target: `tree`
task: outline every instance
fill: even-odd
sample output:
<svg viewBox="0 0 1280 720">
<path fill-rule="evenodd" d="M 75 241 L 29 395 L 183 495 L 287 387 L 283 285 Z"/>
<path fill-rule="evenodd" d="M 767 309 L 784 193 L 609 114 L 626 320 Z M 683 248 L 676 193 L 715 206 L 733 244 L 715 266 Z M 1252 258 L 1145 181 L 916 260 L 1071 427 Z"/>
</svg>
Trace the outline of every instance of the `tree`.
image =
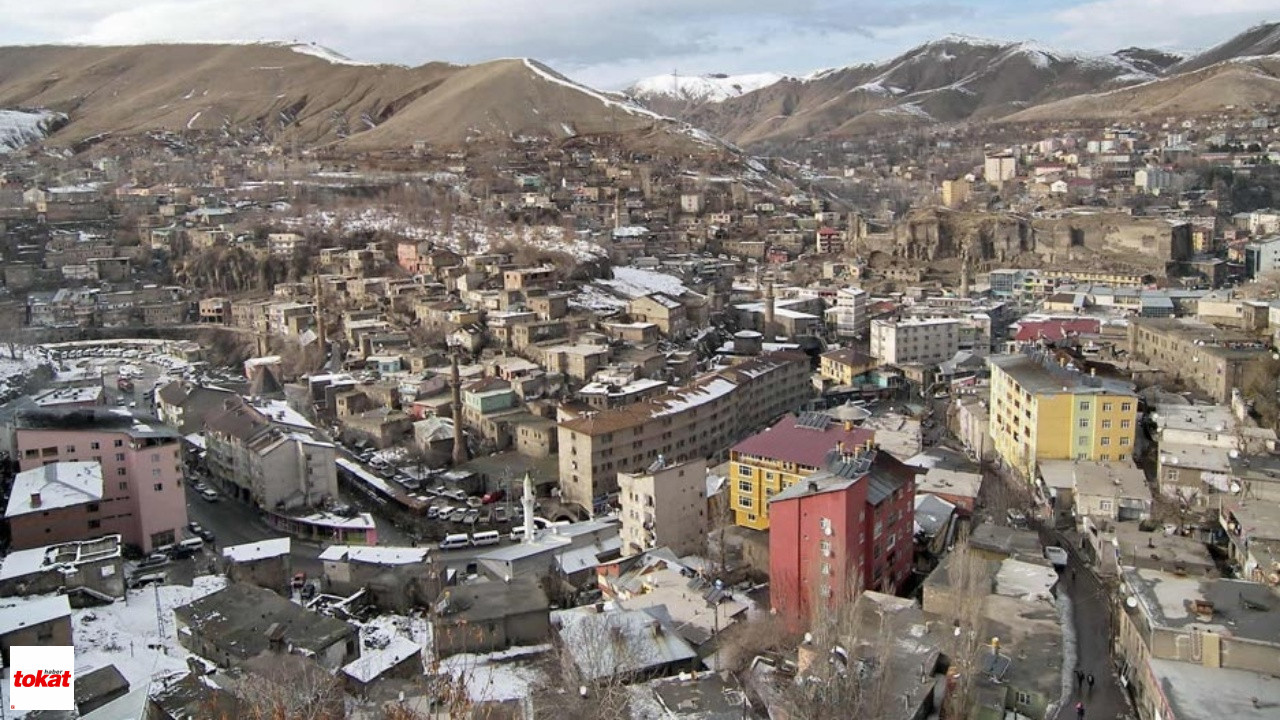
<svg viewBox="0 0 1280 720">
<path fill-rule="evenodd" d="M 955 678 L 955 684 L 947 696 L 946 717 L 967 718 L 975 700 L 974 692 L 979 672 L 979 661 L 987 634 L 984 610 L 985 601 L 992 588 L 992 569 L 990 563 L 972 550 L 966 540 L 956 544 L 946 562 L 946 568 L 950 597 L 948 618 L 953 623 L 955 644 L 952 649 L 950 675 Z"/>
<path fill-rule="evenodd" d="M 293 655 L 272 655 L 261 657 L 252 662 L 234 691 L 246 704 L 245 716 L 251 720 L 341 720 L 345 715 L 343 690 L 337 679 L 314 661 Z"/>
</svg>

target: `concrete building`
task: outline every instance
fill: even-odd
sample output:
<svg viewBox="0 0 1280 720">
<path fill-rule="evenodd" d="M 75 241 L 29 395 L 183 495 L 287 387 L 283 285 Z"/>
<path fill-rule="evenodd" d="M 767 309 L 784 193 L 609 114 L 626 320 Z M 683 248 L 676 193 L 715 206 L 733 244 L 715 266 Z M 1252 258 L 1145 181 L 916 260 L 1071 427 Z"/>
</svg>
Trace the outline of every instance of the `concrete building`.
<svg viewBox="0 0 1280 720">
<path fill-rule="evenodd" d="M 941 185 L 941 196 L 942 204 L 947 207 L 953 209 L 958 208 L 969 200 L 972 194 L 972 184 L 966 180 L 962 178 L 954 180 L 944 180 Z"/>
<path fill-rule="evenodd" d="M 1036 463 L 1041 460 L 1070 459 L 1085 461 L 1126 461 L 1133 457 L 1137 425 L 1137 395 L 1128 383 L 1087 375 L 1047 354 L 1026 353 L 991 357 L 990 430 L 996 454 L 1009 466 L 1017 470 L 1028 480 L 1034 477 Z"/>
<path fill-rule="evenodd" d="M 914 319 L 890 320 L 878 319 L 871 322 L 870 354 L 883 362 L 896 365 L 911 364 L 935 365 L 953 357 L 960 348 L 960 321 L 953 319 Z"/>
<path fill-rule="evenodd" d="M 289 432 L 273 423 L 267 415 L 237 397 L 225 403 L 221 412 L 215 412 L 205 421 L 206 463 L 214 480 L 226 492 L 241 502 L 250 502 L 270 512 L 318 505 L 327 498 L 337 498 L 336 454 L 333 444 L 320 441 L 302 432 Z"/>
<path fill-rule="evenodd" d="M 14 548 L 22 549 L 79 539 L 102 530 L 101 506 L 104 499 L 102 468 L 97 462 L 53 462 L 19 473 L 15 477 L 5 516 Z M 106 531 L 114 531 L 127 524 L 112 516 Z"/>
<path fill-rule="evenodd" d="M 336 670 L 360 656 L 359 636 L 356 627 L 337 619 L 309 611 L 271 591 L 248 584 L 235 583 L 221 590 L 174 609 L 178 641 L 184 648 L 222 667 L 241 667 L 263 654 L 296 654 L 311 658 L 329 671 Z"/>
<path fill-rule="evenodd" d="M 821 377 L 838 387 L 852 387 L 864 384 L 867 374 L 881 366 L 882 362 L 874 356 L 853 348 L 839 348 L 825 353 L 820 357 L 819 372 Z"/>
<path fill-rule="evenodd" d="M 913 559 L 914 485 L 915 470 L 881 450 L 850 452 L 826 470 L 816 473 L 778 493 L 770 502 L 769 560 L 770 576 L 770 601 L 773 609 L 791 625 L 801 627 L 824 608 L 856 599 L 863 589 L 895 593 L 909 576 Z"/>
<path fill-rule="evenodd" d="M 445 591 L 437 602 L 431 620 L 436 657 L 441 658 L 460 653 L 482 653 L 504 650 L 511 647 L 537 645 L 545 642 L 551 637 L 550 601 L 539 583 L 531 577 L 504 582 L 492 582 L 455 586 Z"/>
<path fill-rule="evenodd" d="M 617 473 L 643 470 L 660 455 L 677 464 L 695 458 L 715 458 L 728 445 L 781 414 L 794 409 L 812 395 L 808 356 L 798 353 L 776 351 L 702 377 L 672 392 L 626 406 L 577 416 L 561 408 L 559 422 L 559 477 L 563 500 L 589 509 L 596 501 L 617 491 Z"/>
<path fill-rule="evenodd" d="M 1254 382 L 1268 382 L 1266 362 L 1271 352 L 1267 344 L 1248 334 L 1184 319 L 1159 318 L 1130 320 L 1128 331 L 1128 351 L 1131 359 L 1152 365 L 1163 374 L 1165 380 L 1171 383 L 1180 383 L 1218 403 L 1230 403 L 1233 389 L 1244 391 Z"/>
<path fill-rule="evenodd" d="M 325 548 L 318 557 L 322 561 L 325 590 L 331 593 L 346 595 L 363 589 L 376 607 L 388 612 L 404 613 L 435 601 L 441 588 L 441 578 L 437 569 L 430 566 L 428 548 L 385 546 L 369 547 L 335 544 Z"/>
<path fill-rule="evenodd" d="M 1017 173 L 1017 159 L 1010 151 L 986 156 L 984 160 L 984 179 L 989 183 L 998 187 L 1003 183 L 1014 178 Z"/>
<path fill-rule="evenodd" d="M 825 310 L 825 317 L 828 327 L 833 330 L 838 339 L 847 340 L 866 337 L 869 326 L 869 317 L 867 309 L 868 293 L 860 288 L 846 287 L 837 290 L 833 306 Z"/>
<path fill-rule="evenodd" d="M 636 554 L 664 545 L 680 556 L 705 553 L 708 524 L 706 488 L 707 484 L 707 465 L 705 459 L 699 458 L 680 464 L 668 465 L 662 456 L 642 473 L 618 473 L 622 548 L 624 556 Z"/>
<path fill-rule="evenodd" d="M 231 582 L 250 584 L 279 593 L 284 593 L 292 578 L 291 541 L 287 536 L 255 542 L 223 547 L 221 553 L 223 564 L 223 571 Z"/>
<path fill-rule="evenodd" d="M 1142 470 L 1130 462 L 1087 462 L 1073 461 L 1073 502 L 1082 533 L 1119 522 L 1145 520 L 1150 518 L 1152 505 L 1151 491 L 1147 486 L 1145 475 Z"/>
<path fill-rule="evenodd" d="M 1280 236 L 1271 236 L 1246 244 L 1244 257 L 1245 261 L 1245 275 L 1250 279 L 1257 279 L 1263 275 L 1280 270 Z"/>
<path fill-rule="evenodd" d="M 69 646 L 73 644 L 70 603 L 67 595 L 53 595 L 28 598 L 6 598 L 0 601 L 0 659 L 6 668 L 13 668 L 10 659 L 10 648 L 17 646 Z"/>
<path fill-rule="evenodd" d="M 146 551 L 181 540 L 187 520 L 179 435 L 169 428 L 149 425 L 125 413 L 98 410 L 32 411 L 20 414 L 16 420 L 15 441 L 19 468 L 30 480 L 20 495 L 15 487 L 8 509 L 26 505 L 14 533 L 15 547 L 30 548 L 57 542 L 92 538 L 118 532 L 125 542 Z M 71 478 L 58 472 L 49 478 L 47 467 L 86 468 L 89 464 L 100 467 L 92 484 L 65 482 Z M 70 508 L 76 505 L 78 518 L 58 512 L 59 526 L 38 526 L 54 503 Z"/>
<path fill-rule="evenodd" d="M 730 452 L 730 503 L 737 525 L 758 530 L 769 530 L 770 498 L 826 467 L 843 453 L 870 449 L 876 433 L 847 422 L 838 422 L 829 415 L 821 413 L 804 413 L 798 416 L 787 414 L 775 424 L 735 445 Z"/>
<path fill-rule="evenodd" d="M 657 326 L 660 332 L 667 337 L 681 337 L 690 329 L 686 308 L 680 300 L 664 293 L 659 292 L 632 299 L 627 303 L 627 312 L 633 323 L 649 323 Z"/>
<path fill-rule="evenodd" d="M 115 598 L 125 597 L 125 590 L 121 535 L 108 535 L 91 540 L 67 542 L 24 550 L 13 550 L 0 561 L 0 596 L 51 594 L 63 590 L 69 595 L 85 592 Z"/>
<path fill-rule="evenodd" d="M 1275 716 L 1274 700 L 1280 697 L 1280 680 L 1276 679 L 1280 661 L 1280 615 L 1267 611 L 1280 603 L 1280 596 L 1269 585 L 1233 580 L 1190 577 L 1153 570 L 1123 568 L 1114 614 L 1116 626 L 1114 649 L 1122 680 L 1132 692 L 1139 719 L 1186 720 L 1205 718 L 1269 719 Z"/>
</svg>

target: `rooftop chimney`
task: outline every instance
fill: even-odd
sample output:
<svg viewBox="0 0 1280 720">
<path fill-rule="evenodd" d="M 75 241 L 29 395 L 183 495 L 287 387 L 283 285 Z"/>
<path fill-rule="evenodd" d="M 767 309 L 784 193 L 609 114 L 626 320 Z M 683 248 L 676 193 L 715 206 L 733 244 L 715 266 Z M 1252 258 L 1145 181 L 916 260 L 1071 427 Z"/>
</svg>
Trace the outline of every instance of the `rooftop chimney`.
<svg viewBox="0 0 1280 720">
<path fill-rule="evenodd" d="M 819 487 L 817 481 L 809 481 L 809 491 L 814 493 L 818 492 Z"/>
<path fill-rule="evenodd" d="M 32 492 L 30 496 L 30 501 L 31 507 L 36 508 L 40 507 L 42 504 L 41 494 L 38 492 Z"/>
<path fill-rule="evenodd" d="M 853 428 L 853 424 L 852 420 L 846 419 L 844 422 L 844 429 L 846 433 L 852 432 Z"/>
</svg>

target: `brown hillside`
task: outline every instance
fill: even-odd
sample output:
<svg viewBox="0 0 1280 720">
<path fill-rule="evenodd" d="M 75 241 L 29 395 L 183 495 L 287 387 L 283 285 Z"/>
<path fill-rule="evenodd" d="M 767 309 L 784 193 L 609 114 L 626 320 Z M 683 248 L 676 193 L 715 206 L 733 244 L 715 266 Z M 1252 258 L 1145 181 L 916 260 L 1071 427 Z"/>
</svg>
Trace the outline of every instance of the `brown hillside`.
<svg viewBox="0 0 1280 720">
<path fill-rule="evenodd" d="M 77 47 L 49 46 L 0 48 L 0 107 L 44 107 L 68 113 L 71 122 L 49 141 L 62 145 L 103 133 L 128 134 L 151 130 L 185 131 L 231 129 L 241 132 L 257 132 L 267 138 L 296 140 L 307 143 L 333 140 L 364 129 L 458 70 L 441 62 L 414 68 L 385 65 L 337 64 L 278 45 L 256 44 L 248 45 L 160 45 L 117 47 Z"/>
</svg>

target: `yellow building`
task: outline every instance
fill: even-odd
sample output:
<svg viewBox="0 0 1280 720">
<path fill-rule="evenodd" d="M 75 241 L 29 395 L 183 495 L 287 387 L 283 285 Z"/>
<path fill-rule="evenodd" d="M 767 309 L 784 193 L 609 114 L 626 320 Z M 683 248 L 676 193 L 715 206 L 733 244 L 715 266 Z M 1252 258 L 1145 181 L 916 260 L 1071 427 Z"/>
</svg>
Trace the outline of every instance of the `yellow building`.
<svg viewBox="0 0 1280 720">
<path fill-rule="evenodd" d="M 852 348 L 842 348 L 827 352 L 820 356 L 819 374 L 822 378 L 838 386 L 850 386 L 855 384 L 856 379 L 881 365 L 880 361 L 871 355 Z"/>
<path fill-rule="evenodd" d="M 972 195 L 972 190 L 971 183 L 962 178 L 955 180 L 943 180 L 941 187 L 941 194 L 942 204 L 947 207 L 954 209 L 969 201 Z"/>
<path fill-rule="evenodd" d="M 758 530 L 769 529 L 768 504 L 773 495 L 824 468 L 842 452 L 854 452 L 856 448 L 869 447 L 874 441 L 874 431 L 843 422 L 823 413 L 810 412 L 799 415 L 787 415 L 772 426 L 734 446 L 730 453 L 730 499 L 737 525 Z"/>
<path fill-rule="evenodd" d="M 1005 463 L 1021 472 L 1025 478 L 1032 478 L 1038 460 L 1126 461 L 1132 459 L 1137 427 L 1137 397 L 1131 384 L 1085 374 L 1051 355 L 1016 354 L 990 357 L 988 361 L 991 369 L 990 430 L 995 451 Z"/>
</svg>

